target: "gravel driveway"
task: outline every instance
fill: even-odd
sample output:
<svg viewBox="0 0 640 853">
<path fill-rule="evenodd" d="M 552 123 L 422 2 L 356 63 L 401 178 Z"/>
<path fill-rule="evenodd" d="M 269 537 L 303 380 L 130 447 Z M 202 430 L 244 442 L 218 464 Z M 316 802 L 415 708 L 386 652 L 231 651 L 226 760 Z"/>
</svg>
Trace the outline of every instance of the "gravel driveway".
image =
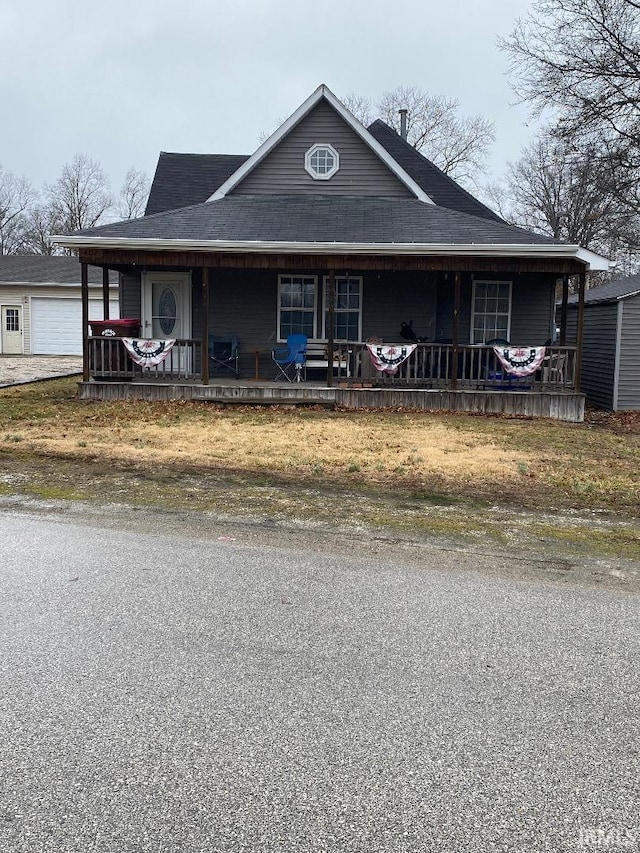
<svg viewBox="0 0 640 853">
<path fill-rule="evenodd" d="M 0 355 L 0 387 L 4 387 L 81 373 L 82 369 L 82 356 L 4 356 Z"/>
</svg>

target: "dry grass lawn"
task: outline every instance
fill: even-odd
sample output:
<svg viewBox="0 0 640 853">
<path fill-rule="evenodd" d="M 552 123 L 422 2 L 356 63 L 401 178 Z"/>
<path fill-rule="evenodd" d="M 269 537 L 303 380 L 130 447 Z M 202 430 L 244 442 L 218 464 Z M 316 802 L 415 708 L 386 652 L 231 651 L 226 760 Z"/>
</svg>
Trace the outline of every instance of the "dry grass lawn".
<svg viewBox="0 0 640 853">
<path fill-rule="evenodd" d="M 0 391 L 0 454 L 31 455 L 112 463 L 115 467 L 152 470 L 158 466 L 214 472 L 272 475 L 284 480 L 422 492 L 473 500 L 511 503 L 516 506 L 613 510 L 636 518 L 640 505 L 640 419 L 595 415 L 582 426 L 541 421 L 400 412 L 352 413 L 290 408 L 222 407 L 199 403 L 95 403 L 76 400 L 74 380 L 61 380 Z"/>
</svg>

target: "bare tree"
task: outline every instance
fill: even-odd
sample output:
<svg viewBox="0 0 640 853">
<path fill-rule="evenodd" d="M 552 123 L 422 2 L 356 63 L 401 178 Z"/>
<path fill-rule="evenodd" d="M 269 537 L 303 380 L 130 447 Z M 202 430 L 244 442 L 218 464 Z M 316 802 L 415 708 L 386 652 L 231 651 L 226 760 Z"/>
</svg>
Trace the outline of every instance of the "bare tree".
<svg viewBox="0 0 640 853">
<path fill-rule="evenodd" d="M 384 93 L 373 107 L 366 98 L 353 94 L 344 99 L 345 105 L 364 125 L 370 124 L 375 115 L 400 132 L 400 109 L 407 109 L 407 141 L 451 177 L 456 180 L 475 184 L 484 169 L 489 150 L 495 139 L 495 131 L 491 122 L 479 115 L 462 117 L 459 113 L 459 101 L 439 95 L 433 95 L 415 86 L 398 86 L 393 90 Z"/>
<path fill-rule="evenodd" d="M 372 103 L 370 99 L 365 96 L 360 95 L 356 93 L 352 93 L 342 98 L 342 103 L 365 127 L 371 124 L 377 116 L 377 109 Z"/>
<path fill-rule="evenodd" d="M 523 152 L 521 159 L 514 164 L 510 164 L 505 182 L 486 188 L 491 201 L 502 217 L 513 224 L 600 252 L 627 265 L 638 240 L 639 226 L 638 217 L 622 206 L 605 173 L 601 171 L 597 157 L 590 151 L 577 152 L 556 137 L 552 129 L 545 132 Z"/>
<path fill-rule="evenodd" d="M 606 171 L 620 199 L 640 210 L 640 197 L 637 192 L 640 163 L 640 2 L 636 0 L 536 0 L 529 15 L 519 22 L 509 37 L 498 43 L 509 54 L 514 88 L 521 98 L 530 104 L 536 115 L 551 110 L 554 116 L 556 134 L 578 151 L 590 150 L 600 162 L 600 168 Z"/>
<path fill-rule="evenodd" d="M 45 184 L 46 204 L 51 221 L 56 222 L 62 233 L 69 233 L 75 230 L 90 228 L 100 223 L 112 208 L 113 203 L 108 180 L 99 163 L 82 154 L 76 154 L 72 162 L 65 165 L 59 178 L 52 184 Z"/>
<path fill-rule="evenodd" d="M 26 223 L 28 211 L 36 197 L 36 193 L 24 177 L 20 178 L 5 170 L 0 165 L 0 255 L 15 254 L 24 251 Z"/>
<path fill-rule="evenodd" d="M 143 215 L 149 191 L 150 183 L 147 175 L 143 172 L 132 167 L 127 171 L 124 182 L 121 188 L 117 206 L 118 215 L 123 219 L 129 220 L 137 218 Z"/>
<path fill-rule="evenodd" d="M 65 254 L 63 250 L 53 246 L 49 239 L 49 235 L 64 233 L 64 224 L 58 219 L 56 210 L 50 205 L 37 204 L 30 208 L 26 221 L 24 248 L 24 252 L 45 255 Z"/>
</svg>

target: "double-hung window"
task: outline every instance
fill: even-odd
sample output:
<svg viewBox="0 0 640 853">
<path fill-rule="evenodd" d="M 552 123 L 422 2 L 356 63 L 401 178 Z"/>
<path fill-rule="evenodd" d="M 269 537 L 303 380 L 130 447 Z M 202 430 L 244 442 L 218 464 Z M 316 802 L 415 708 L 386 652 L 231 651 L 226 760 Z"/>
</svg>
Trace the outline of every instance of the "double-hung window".
<svg viewBox="0 0 640 853">
<path fill-rule="evenodd" d="M 355 276 L 335 276 L 334 339 L 340 341 L 361 341 L 362 305 L 362 278 Z M 323 337 L 327 339 L 328 325 L 328 277 L 324 278 L 324 302 L 325 308 L 323 330 Z"/>
<path fill-rule="evenodd" d="M 323 293 L 319 293 L 318 280 L 317 276 L 293 275 L 279 275 L 278 286 L 278 339 L 284 341 L 291 334 L 306 334 L 309 339 L 327 339 L 328 327 L 328 275 L 323 278 Z M 337 341 L 360 341 L 362 332 L 362 277 L 336 275 L 335 280 L 334 330 L 333 338 Z"/>
<path fill-rule="evenodd" d="M 317 321 L 317 276 L 281 275 L 279 279 L 278 296 L 278 338 L 283 341 L 291 334 L 305 334 L 309 338 L 315 338 Z"/>
<path fill-rule="evenodd" d="M 473 306 L 471 322 L 471 343 L 480 344 L 496 338 L 509 340 L 510 334 L 511 299 L 511 282 L 501 281 L 475 280 L 473 288 Z"/>
</svg>

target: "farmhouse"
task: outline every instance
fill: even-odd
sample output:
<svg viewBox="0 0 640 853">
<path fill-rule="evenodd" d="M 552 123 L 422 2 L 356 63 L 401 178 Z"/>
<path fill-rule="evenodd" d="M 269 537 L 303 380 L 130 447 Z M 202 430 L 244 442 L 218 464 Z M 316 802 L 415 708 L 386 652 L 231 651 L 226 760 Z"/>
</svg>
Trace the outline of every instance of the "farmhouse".
<svg viewBox="0 0 640 853">
<path fill-rule="evenodd" d="M 589 269 L 607 269 L 608 261 L 584 249 L 512 227 L 440 171 L 381 120 L 364 128 L 323 84 L 250 156 L 161 154 L 144 218 L 52 238 L 79 255 L 84 282 L 92 265 L 121 274 L 121 316 L 140 319 L 142 347 L 167 355 L 158 363 L 140 367 L 118 339 L 92 334 L 84 311 L 85 363 L 81 395 L 94 397 L 141 396 L 211 399 L 324 399 L 355 406 L 405 404 L 418 407 L 518 412 L 581 419 L 583 406 L 576 346 L 561 348 L 567 363 L 561 382 L 541 365 L 523 381 L 516 381 L 498 358 L 493 345 L 537 350 L 546 345 L 545 358 L 561 354 L 553 339 L 555 283 L 578 275 L 583 293 Z M 303 335 L 308 349 L 296 383 L 275 383 L 274 350 L 285 348 L 290 335 Z M 387 370 L 383 359 L 395 359 L 399 362 Z"/>
</svg>

